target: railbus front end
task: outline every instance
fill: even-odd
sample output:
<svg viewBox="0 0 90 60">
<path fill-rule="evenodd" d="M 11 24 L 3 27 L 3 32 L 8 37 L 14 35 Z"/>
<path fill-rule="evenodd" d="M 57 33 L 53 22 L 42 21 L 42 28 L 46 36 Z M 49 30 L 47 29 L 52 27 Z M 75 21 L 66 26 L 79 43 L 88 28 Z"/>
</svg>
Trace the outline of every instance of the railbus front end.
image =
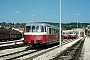
<svg viewBox="0 0 90 60">
<path fill-rule="evenodd" d="M 59 41 L 59 34 L 56 32 L 60 31 L 54 26 L 48 24 L 42 23 L 31 23 L 33 24 L 28 24 L 25 26 L 24 39 L 26 42 L 32 45 L 41 45 L 55 42 Z"/>
</svg>

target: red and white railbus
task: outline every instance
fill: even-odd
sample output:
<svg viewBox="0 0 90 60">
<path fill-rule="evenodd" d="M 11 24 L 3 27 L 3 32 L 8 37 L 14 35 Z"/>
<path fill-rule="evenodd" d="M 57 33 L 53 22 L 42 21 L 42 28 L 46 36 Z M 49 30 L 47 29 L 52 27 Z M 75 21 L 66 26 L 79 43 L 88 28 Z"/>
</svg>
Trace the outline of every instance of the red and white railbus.
<svg viewBox="0 0 90 60">
<path fill-rule="evenodd" d="M 69 33 L 67 32 L 62 32 L 62 39 L 68 39 L 69 37 Z"/>
<path fill-rule="evenodd" d="M 77 35 L 75 31 L 71 31 L 69 35 L 69 38 L 72 39 L 74 39 L 72 38 L 76 39 Z"/>
<path fill-rule="evenodd" d="M 26 24 L 25 26 L 24 39 L 26 42 L 31 44 L 32 45 L 36 45 L 49 44 L 59 42 L 59 28 L 57 26 L 49 25 L 51 24 L 41 23 L 29 23 L 31 24 Z"/>
</svg>

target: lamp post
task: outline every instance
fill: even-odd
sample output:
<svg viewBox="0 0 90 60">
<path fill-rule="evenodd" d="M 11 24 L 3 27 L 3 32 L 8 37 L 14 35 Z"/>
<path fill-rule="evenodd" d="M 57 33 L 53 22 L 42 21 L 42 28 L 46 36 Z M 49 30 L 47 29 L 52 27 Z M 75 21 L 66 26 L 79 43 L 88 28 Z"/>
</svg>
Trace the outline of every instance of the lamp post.
<svg viewBox="0 0 90 60">
<path fill-rule="evenodd" d="M 60 35 L 59 34 L 60 38 L 59 36 L 60 40 L 59 38 L 60 41 L 59 43 L 61 47 L 61 0 L 60 1 L 60 29 L 59 27 L 60 31 L 59 29 Z"/>
<path fill-rule="evenodd" d="M 33 21 L 33 16 L 34 16 L 36 15 L 31 15 L 32 17 L 32 23 Z"/>
<path fill-rule="evenodd" d="M 80 22 L 81 28 L 84 28 L 82 26 L 82 22 Z"/>
<path fill-rule="evenodd" d="M 81 14 L 76 14 L 77 18 L 77 30 L 78 28 L 78 15 L 79 15 Z"/>
</svg>

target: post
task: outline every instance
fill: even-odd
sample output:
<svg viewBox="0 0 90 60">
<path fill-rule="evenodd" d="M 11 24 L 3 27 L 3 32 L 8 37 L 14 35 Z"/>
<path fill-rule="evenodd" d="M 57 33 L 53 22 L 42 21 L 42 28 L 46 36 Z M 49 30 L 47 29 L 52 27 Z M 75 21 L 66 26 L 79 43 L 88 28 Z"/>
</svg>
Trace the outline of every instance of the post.
<svg viewBox="0 0 90 60">
<path fill-rule="evenodd" d="M 31 15 L 32 17 L 32 23 L 33 21 L 33 16 L 34 16 L 36 15 Z"/>
<path fill-rule="evenodd" d="M 59 27 L 60 31 L 59 29 L 60 35 L 59 33 L 60 37 L 59 36 L 60 40 L 59 38 L 60 41 L 59 43 L 61 47 L 61 0 L 60 1 L 60 29 Z"/>
<path fill-rule="evenodd" d="M 76 14 L 77 18 L 77 30 L 78 28 L 78 15 L 79 15 L 81 14 Z"/>
</svg>

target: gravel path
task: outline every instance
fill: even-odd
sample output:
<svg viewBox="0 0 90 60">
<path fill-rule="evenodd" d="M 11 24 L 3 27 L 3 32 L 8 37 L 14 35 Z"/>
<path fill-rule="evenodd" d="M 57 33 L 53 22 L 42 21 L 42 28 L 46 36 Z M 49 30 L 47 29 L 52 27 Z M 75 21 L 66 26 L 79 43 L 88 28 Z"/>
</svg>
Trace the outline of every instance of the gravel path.
<svg viewBox="0 0 90 60">
<path fill-rule="evenodd" d="M 90 38 L 88 37 L 86 37 L 84 44 L 84 50 L 85 48 L 84 56 L 84 60 L 90 60 Z"/>
</svg>

